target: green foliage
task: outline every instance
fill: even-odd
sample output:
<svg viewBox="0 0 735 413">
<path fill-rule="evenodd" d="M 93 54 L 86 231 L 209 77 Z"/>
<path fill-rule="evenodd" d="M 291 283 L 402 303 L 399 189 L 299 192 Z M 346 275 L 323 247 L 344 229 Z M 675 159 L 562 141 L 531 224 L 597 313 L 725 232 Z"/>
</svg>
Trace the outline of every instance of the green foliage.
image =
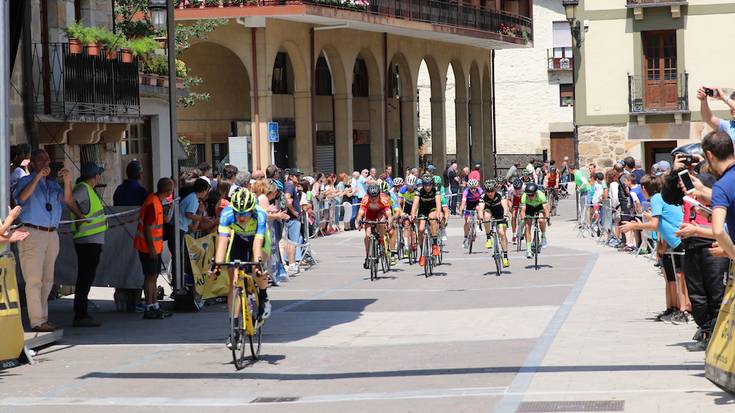
<svg viewBox="0 0 735 413">
<path fill-rule="evenodd" d="M 182 78 L 186 77 L 188 73 L 188 69 L 186 65 L 182 60 L 176 59 L 176 77 Z"/>
<path fill-rule="evenodd" d="M 154 39 L 150 37 L 144 37 L 135 39 L 129 41 L 127 46 L 131 49 L 132 53 L 136 56 L 143 56 L 150 53 L 159 48 L 159 43 Z"/>
<path fill-rule="evenodd" d="M 128 42 L 123 35 L 119 33 L 112 33 L 111 31 L 104 29 L 98 29 L 97 34 L 98 38 L 98 42 L 102 44 L 106 49 L 116 49 L 122 47 Z"/>
<path fill-rule="evenodd" d="M 211 7 L 219 6 L 219 0 L 205 0 L 205 5 Z"/>
<path fill-rule="evenodd" d="M 85 36 L 87 28 L 79 23 L 80 22 L 76 22 L 71 25 L 65 28 L 64 30 L 67 35 L 68 39 L 76 39 L 82 42 L 82 38 Z"/>
<path fill-rule="evenodd" d="M 139 67 L 141 72 L 148 74 L 154 74 L 164 76 L 168 76 L 168 59 L 166 55 L 155 54 L 142 60 Z M 176 77 L 186 78 L 188 71 L 185 62 L 178 59 L 176 61 Z"/>
</svg>

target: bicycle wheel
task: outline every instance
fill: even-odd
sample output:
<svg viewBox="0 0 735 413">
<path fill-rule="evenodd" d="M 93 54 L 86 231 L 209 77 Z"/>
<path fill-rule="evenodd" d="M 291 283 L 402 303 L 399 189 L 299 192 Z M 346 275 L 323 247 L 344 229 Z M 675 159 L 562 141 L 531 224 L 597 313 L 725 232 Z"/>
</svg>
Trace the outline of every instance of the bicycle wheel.
<svg viewBox="0 0 735 413">
<path fill-rule="evenodd" d="M 380 245 L 378 247 L 378 258 L 381 264 L 381 266 L 383 273 L 387 273 L 389 270 L 389 262 L 386 256 L 386 252 L 384 246 Z"/>
<path fill-rule="evenodd" d="M 415 228 L 411 228 L 409 234 L 410 238 L 409 243 L 409 264 L 411 265 L 415 264 L 418 260 L 418 256 L 417 239 L 417 234 Z"/>
<path fill-rule="evenodd" d="M 441 238 L 441 236 L 438 241 L 439 250 L 438 263 L 440 266 L 443 262 L 443 248 L 444 244 Z"/>
<path fill-rule="evenodd" d="M 240 370 L 245 367 L 245 332 L 243 328 L 243 318 L 246 314 L 245 306 L 238 309 L 238 304 L 243 305 L 246 300 L 244 296 L 243 288 L 239 287 L 234 291 L 234 295 L 232 301 L 232 306 L 230 314 L 239 314 L 241 317 L 234 317 L 230 316 L 230 341 L 233 360 L 236 370 Z"/>
<path fill-rule="evenodd" d="M 429 231 L 425 231 L 423 236 L 422 249 L 421 253 L 424 259 L 424 269 L 425 277 L 428 278 L 431 274 L 431 263 L 432 255 L 430 249 L 430 236 L 428 232 Z"/>
<path fill-rule="evenodd" d="M 472 248 L 474 243 L 475 237 L 475 225 L 474 220 L 471 220 L 468 235 L 468 254 L 472 254 Z"/>
<path fill-rule="evenodd" d="M 404 255 L 404 249 L 403 230 L 403 226 L 399 224 L 396 229 L 397 231 L 396 248 L 396 252 L 398 255 L 398 260 L 399 260 L 403 259 Z"/>
<path fill-rule="evenodd" d="M 500 247 L 498 238 L 496 234 L 493 234 L 493 255 L 496 267 L 496 276 L 500 276 L 502 272 L 502 255 L 500 251 Z"/>
<path fill-rule="evenodd" d="M 249 345 L 252 358 L 252 362 L 258 360 L 260 352 L 261 347 L 262 327 L 262 322 L 258 321 L 260 317 L 259 308 L 253 308 L 258 306 L 255 299 L 251 300 L 246 300 L 249 304 L 249 314 L 253 321 L 253 335 L 248 335 Z"/>
<path fill-rule="evenodd" d="M 538 261 L 539 247 L 538 228 L 534 225 L 533 242 L 532 247 L 533 245 L 534 264 L 535 270 L 538 270 Z"/>
</svg>

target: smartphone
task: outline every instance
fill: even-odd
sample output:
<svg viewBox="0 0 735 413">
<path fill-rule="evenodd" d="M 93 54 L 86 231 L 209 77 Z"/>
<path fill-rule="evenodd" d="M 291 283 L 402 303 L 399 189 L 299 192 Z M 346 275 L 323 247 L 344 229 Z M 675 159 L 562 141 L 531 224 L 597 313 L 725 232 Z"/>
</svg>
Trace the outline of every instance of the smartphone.
<svg viewBox="0 0 735 413">
<path fill-rule="evenodd" d="M 684 196 L 683 198 L 684 202 L 688 203 L 689 204 L 693 207 L 697 208 L 709 214 L 711 216 L 712 212 L 711 208 L 705 206 L 700 203 L 700 202 L 689 196 Z"/>
<path fill-rule="evenodd" d="M 689 194 L 693 193 L 695 190 L 695 188 L 691 178 L 688 170 L 684 170 L 678 173 L 679 177 L 684 185 L 686 189 L 686 193 Z"/>
<path fill-rule="evenodd" d="M 710 88 L 706 88 L 705 86 L 704 91 L 707 96 L 715 97 L 715 90 Z"/>
</svg>

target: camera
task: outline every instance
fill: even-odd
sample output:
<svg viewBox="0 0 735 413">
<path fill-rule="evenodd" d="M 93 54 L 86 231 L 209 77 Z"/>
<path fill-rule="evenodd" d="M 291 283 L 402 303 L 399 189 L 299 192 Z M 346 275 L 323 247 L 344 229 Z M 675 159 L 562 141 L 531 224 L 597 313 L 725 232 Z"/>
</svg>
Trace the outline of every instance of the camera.
<svg viewBox="0 0 735 413">
<path fill-rule="evenodd" d="M 715 97 L 715 90 L 710 88 L 706 88 L 705 86 L 704 91 L 707 96 Z"/>
<path fill-rule="evenodd" d="M 681 155 L 681 159 L 682 163 L 686 165 L 686 166 L 690 166 L 694 163 L 694 159 L 692 155 Z"/>
</svg>

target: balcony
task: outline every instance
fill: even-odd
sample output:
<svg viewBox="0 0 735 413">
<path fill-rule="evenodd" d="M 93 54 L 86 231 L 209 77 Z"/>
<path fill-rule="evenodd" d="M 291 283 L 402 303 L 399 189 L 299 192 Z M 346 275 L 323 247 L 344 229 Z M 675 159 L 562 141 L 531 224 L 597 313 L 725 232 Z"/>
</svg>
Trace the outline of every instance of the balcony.
<svg viewBox="0 0 735 413">
<path fill-rule="evenodd" d="M 126 123 L 137 122 L 140 115 L 139 79 L 137 58 L 130 63 L 124 63 L 121 56 L 109 60 L 102 52 L 95 56 L 84 53 L 70 53 L 68 43 L 55 43 L 43 44 L 35 43 L 32 48 L 33 70 L 33 103 L 35 113 L 40 116 L 48 116 L 64 122 Z"/>
<path fill-rule="evenodd" d="M 673 18 L 677 18 L 681 17 L 681 6 L 688 5 L 688 0 L 626 0 L 626 7 L 634 9 L 634 16 L 636 20 L 643 20 L 643 9 L 648 8 L 665 7 L 669 7 Z"/>
<path fill-rule="evenodd" d="M 656 79 L 650 79 L 640 76 L 628 75 L 629 97 L 629 114 L 640 116 L 651 115 L 675 115 L 677 122 L 681 120 L 681 115 L 689 113 L 688 96 L 688 73 L 680 73 Z"/>
<path fill-rule="evenodd" d="M 554 72 L 559 71 L 564 72 L 573 70 L 574 61 L 571 47 L 558 47 L 556 48 L 551 48 L 547 50 L 548 70 L 550 72 Z"/>
<path fill-rule="evenodd" d="M 357 30 L 406 34 L 410 31 L 424 32 L 423 38 L 471 44 L 467 41 L 454 41 L 458 36 L 475 39 L 474 45 L 489 48 L 503 48 L 529 45 L 533 38 L 532 18 L 508 12 L 451 0 L 208 0 L 179 0 L 176 16 L 177 20 L 191 20 L 205 18 L 228 18 L 252 16 L 265 16 L 316 24 L 346 24 Z"/>
</svg>

